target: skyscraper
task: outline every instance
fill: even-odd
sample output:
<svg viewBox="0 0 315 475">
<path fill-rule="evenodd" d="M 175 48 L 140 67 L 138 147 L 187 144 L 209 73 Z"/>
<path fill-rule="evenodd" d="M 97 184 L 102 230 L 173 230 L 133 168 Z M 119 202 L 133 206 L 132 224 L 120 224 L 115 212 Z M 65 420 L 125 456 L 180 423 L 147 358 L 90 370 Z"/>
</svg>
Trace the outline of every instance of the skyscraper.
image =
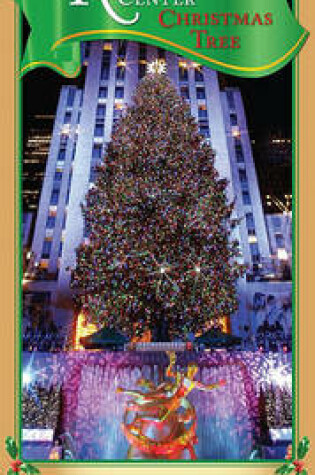
<svg viewBox="0 0 315 475">
<path fill-rule="evenodd" d="M 88 238 L 85 228 L 81 208 L 88 190 L 96 180 L 97 165 L 101 162 L 115 124 L 124 112 L 125 106 L 131 103 L 133 92 L 138 82 L 146 73 L 147 65 L 158 59 L 165 61 L 168 74 L 181 96 L 190 103 L 191 111 L 198 124 L 200 132 L 211 144 L 216 156 L 215 163 L 220 176 L 229 180 L 228 200 L 235 200 L 235 216 L 241 220 L 237 232 L 244 262 L 250 265 L 259 265 L 269 258 L 270 250 L 242 99 L 239 90 L 231 88 L 220 91 L 217 72 L 157 47 L 133 42 L 115 40 L 111 41 L 95 41 L 84 45 L 82 61 L 87 65 L 85 84 L 82 90 L 72 86 L 63 87 L 60 95 L 32 245 L 33 263 L 37 275 L 36 279 L 28 283 L 28 292 L 36 298 L 41 294 L 47 308 L 47 302 L 58 323 L 70 323 L 72 314 L 70 285 L 71 271 L 76 262 L 76 249 L 83 240 Z"/>
<path fill-rule="evenodd" d="M 36 214 L 41 190 L 45 173 L 45 167 L 49 151 L 50 144 L 52 136 L 52 128 L 54 117 L 49 115 L 36 115 L 32 120 L 29 130 L 25 138 L 25 142 L 23 154 L 23 170 L 22 174 L 23 188 L 23 213 L 32 212 Z"/>
</svg>

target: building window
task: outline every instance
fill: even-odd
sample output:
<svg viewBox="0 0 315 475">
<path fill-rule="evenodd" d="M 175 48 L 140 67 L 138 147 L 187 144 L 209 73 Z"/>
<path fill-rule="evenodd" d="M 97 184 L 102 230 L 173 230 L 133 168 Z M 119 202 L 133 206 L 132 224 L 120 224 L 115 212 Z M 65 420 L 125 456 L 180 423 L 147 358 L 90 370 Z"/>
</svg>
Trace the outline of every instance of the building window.
<svg viewBox="0 0 315 475">
<path fill-rule="evenodd" d="M 139 43 L 139 60 L 145 60 L 146 58 L 146 45 L 145 45 L 141 43 L 140 45 Z"/>
<path fill-rule="evenodd" d="M 111 53 L 112 49 L 112 45 L 111 42 L 106 42 L 108 43 L 104 43 L 102 55 L 102 62 L 105 63 L 109 63 L 110 61 Z"/>
<path fill-rule="evenodd" d="M 80 100 L 79 107 L 82 107 L 83 103 L 83 97 L 84 99 L 83 91 L 80 91 Z"/>
<path fill-rule="evenodd" d="M 103 119 L 105 117 L 106 111 L 106 106 L 102 104 L 98 104 L 97 106 L 96 113 L 96 118 L 99 119 Z"/>
<path fill-rule="evenodd" d="M 230 91 L 226 91 L 226 95 L 229 109 L 235 109 L 235 104 L 234 95 L 233 91 L 229 90 Z"/>
<path fill-rule="evenodd" d="M 101 86 L 99 89 L 99 98 L 107 98 L 108 92 L 108 88 L 105 86 Z"/>
<path fill-rule="evenodd" d="M 118 45 L 118 56 L 121 57 L 125 57 L 126 54 L 127 42 L 126 40 L 119 40 Z"/>
<path fill-rule="evenodd" d="M 64 119 L 64 124 L 70 124 L 71 122 L 71 112 L 66 112 Z"/>
<path fill-rule="evenodd" d="M 63 173 L 59 171 L 56 171 L 54 177 L 54 181 L 56 182 L 60 182 L 62 179 Z"/>
<path fill-rule="evenodd" d="M 230 125 L 233 126 L 237 126 L 237 115 L 235 113 L 231 113 L 230 116 Z"/>
<path fill-rule="evenodd" d="M 76 90 L 74 88 L 70 88 L 68 91 L 67 100 L 67 106 L 72 107 L 74 103 L 75 95 Z"/>
<path fill-rule="evenodd" d="M 188 80 L 188 72 L 187 65 L 181 65 L 179 68 L 179 81 L 183 82 L 187 82 Z"/>
<path fill-rule="evenodd" d="M 69 182 L 69 183 L 66 196 L 66 205 L 70 204 L 69 203 L 70 193 L 70 189 L 71 177 L 70 175 Z"/>
<path fill-rule="evenodd" d="M 50 240 L 44 240 L 42 251 L 42 258 L 45 259 L 49 259 L 52 245 L 52 241 Z"/>
<path fill-rule="evenodd" d="M 249 244 L 253 263 L 258 263 L 260 260 L 259 247 L 257 242 L 254 242 Z"/>
<path fill-rule="evenodd" d="M 187 86 L 181 86 L 180 89 L 180 93 L 181 97 L 187 100 L 189 100 L 190 97 L 189 92 L 189 87 Z"/>
<path fill-rule="evenodd" d="M 124 88 L 120 86 L 117 86 L 115 89 L 115 98 L 116 98 L 120 99 L 124 97 Z"/>
<path fill-rule="evenodd" d="M 98 172 L 97 167 L 93 166 L 92 165 L 90 172 L 89 182 L 91 183 L 95 183 L 96 181 Z"/>
<path fill-rule="evenodd" d="M 53 189 L 52 192 L 51 196 L 50 205 L 56 205 L 58 204 L 59 196 L 59 189 Z"/>
<path fill-rule="evenodd" d="M 101 75 L 101 80 L 108 80 L 109 76 L 109 63 L 108 65 L 104 65 L 102 66 Z"/>
<path fill-rule="evenodd" d="M 246 225 L 248 230 L 250 229 L 254 229 L 255 227 L 254 217 L 252 213 L 247 213 L 246 216 Z"/>
<path fill-rule="evenodd" d="M 53 229 L 55 227 L 56 217 L 54 216 L 48 216 L 46 224 L 46 228 L 51 229 Z"/>
<path fill-rule="evenodd" d="M 146 64 L 140 63 L 139 65 L 138 76 L 139 80 L 143 78 L 146 74 Z"/>
<path fill-rule="evenodd" d="M 197 87 L 196 90 L 197 99 L 201 99 L 201 100 L 206 98 L 205 89 L 204 87 Z"/>
<path fill-rule="evenodd" d="M 242 190 L 243 204 L 245 205 L 249 205 L 251 204 L 251 200 L 249 192 L 244 190 L 243 192 Z"/>
<path fill-rule="evenodd" d="M 246 170 L 242 169 L 239 169 L 239 177 L 241 185 L 242 190 L 244 191 L 248 191 L 248 181 L 247 177 Z"/>
<path fill-rule="evenodd" d="M 97 137 L 103 137 L 104 133 L 104 125 L 103 123 L 101 124 L 97 124 L 95 125 L 94 136 Z"/>
<path fill-rule="evenodd" d="M 166 53 L 164 49 L 160 48 L 158 48 L 158 59 L 165 59 L 165 53 Z"/>
<path fill-rule="evenodd" d="M 285 244 L 283 235 L 279 233 L 276 233 L 275 235 L 275 239 L 277 248 L 285 248 Z"/>
<path fill-rule="evenodd" d="M 244 162 L 244 157 L 242 144 L 239 138 L 238 137 L 234 137 L 234 142 L 236 158 L 238 163 Z"/>
<path fill-rule="evenodd" d="M 120 119 L 122 117 L 124 109 L 121 106 L 120 108 L 120 104 L 115 104 L 113 117 L 115 118 L 113 119 Z"/>
<path fill-rule="evenodd" d="M 72 155 L 71 160 L 73 161 L 75 157 L 76 152 L 76 148 L 77 142 L 75 142 L 73 146 Z"/>
<path fill-rule="evenodd" d="M 107 80 L 109 79 L 110 63 L 111 51 L 109 50 L 103 50 L 102 57 L 101 79 L 102 80 Z"/>
<path fill-rule="evenodd" d="M 242 147 L 238 148 L 237 147 L 235 151 L 236 153 L 236 158 L 238 163 L 240 163 L 244 162 L 244 157 Z"/>
<path fill-rule="evenodd" d="M 244 169 L 239 169 L 239 176 L 240 182 L 244 183 L 245 181 L 247 184 L 247 177 L 246 170 Z"/>
<path fill-rule="evenodd" d="M 91 44 L 89 41 L 87 42 L 85 42 L 84 47 L 84 54 L 85 58 L 88 58 L 90 54 Z"/>
<path fill-rule="evenodd" d="M 58 157 L 58 161 L 64 161 L 65 159 L 66 151 L 65 149 L 61 149 L 60 151 L 59 149 Z"/>
<path fill-rule="evenodd" d="M 60 146 L 61 148 L 65 148 L 67 147 L 68 139 L 68 134 L 62 133 L 60 137 Z"/>
<path fill-rule="evenodd" d="M 206 106 L 201 105 L 201 106 L 198 107 L 198 118 L 201 119 L 207 119 L 208 115 L 207 117 L 207 110 Z"/>
<path fill-rule="evenodd" d="M 94 144 L 93 147 L 92 154 L 92 158 L 96 159 L 100 159 L 102 156 L 102 145 L 100 144 Z"/>
<path fill-rule="evenodd" d="M 116 79 L 119 80 L 124 80 L 125 76 L 125 66 L 117 66 L 116 73 Z"/>
<path fill-rule="evenodd" d="M 203 82 L 204 80 L 204 76 L 202 66 L 197 67 L 199 68 L 195 68 L 195 82 Z"/>
<path fill-rule="evenodd" d="M 210 132 L 209 125 L 207 124 L 200 124 L 199 127 L 199 131 L 202 136 L 206 138 L 210 138 Z"/>
<path fill-rule="evenodd" d="M 271 218 L 273 227 L 276 228 L 280 228 L 281 226 L 281 218 L 278 216 L 272 216 Z"/>
</svg>

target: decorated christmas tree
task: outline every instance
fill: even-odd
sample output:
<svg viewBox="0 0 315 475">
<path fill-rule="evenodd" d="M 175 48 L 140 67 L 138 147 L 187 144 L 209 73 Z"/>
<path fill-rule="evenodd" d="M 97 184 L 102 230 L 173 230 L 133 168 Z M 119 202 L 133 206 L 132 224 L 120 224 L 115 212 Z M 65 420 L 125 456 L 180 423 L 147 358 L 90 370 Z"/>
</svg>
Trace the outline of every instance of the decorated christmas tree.
<svg viewBox="0 0 315 475">
<path fill-rule="evenodd" d="M 242 267 L 237 261 L 239 251 L 237 242 L 230 238 L 235 221 L 231 217 L 233 203 L 227 203 L 226 192 L 227 182 L 219 177 L 214 165 L 214 152 L 198 132 L 197 126 L 188 106 L 165 75 L 154 72 L 148 74 L 139 84 L 135 92 L 132 106 L 128 107 L 114 131 L 95 185 L 88 193 L 83 208 L 84 218 L 90 238 L 77 250 L 77 265 L 72 274 L 72 285 L 77 306 L 86 316 L 88 321 L 119 330 L 130 336 L 151 332 L 153 339 L 163 341 L 208 328 L 210 322 L 230 315 L 237 309 L 236 281 L 242 272 Z"/>
</svg>

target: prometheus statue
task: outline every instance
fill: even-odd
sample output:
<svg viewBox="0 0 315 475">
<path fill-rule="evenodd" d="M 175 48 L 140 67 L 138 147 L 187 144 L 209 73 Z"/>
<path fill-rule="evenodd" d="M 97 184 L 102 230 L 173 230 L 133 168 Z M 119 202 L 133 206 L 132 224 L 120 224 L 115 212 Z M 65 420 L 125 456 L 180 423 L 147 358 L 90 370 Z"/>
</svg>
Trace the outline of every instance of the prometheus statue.
<svg viewBox="0 0 315 475">
<path fill-rule="evenodd" d="M 186 397 L 193 389 L 208 391 L 226 385 L 225 379 L 213 384 L 206 385 L 194 379 L 199 367 L 193 363 L 188 364 L 187 372 L 175 371 L 176 355 L 172 352 L 168 352 L 169 358 L 169 365 L 166 371 L 166 380 L 156 386 L 153 381 L 140 378 L 136 383 L 142 390 L 130 390 L 118 387 L 116 391 L 131 396 L 131 399 L 127 402 L 123 420 L 121 426 L 124 434 L 130 444 L 127 458 L 164 459 L 181 459 L 185 458 L 196 459 L 194 446 L 197 442 L 196 431 L 197 420 L 195 409 Z"/>
</svg>

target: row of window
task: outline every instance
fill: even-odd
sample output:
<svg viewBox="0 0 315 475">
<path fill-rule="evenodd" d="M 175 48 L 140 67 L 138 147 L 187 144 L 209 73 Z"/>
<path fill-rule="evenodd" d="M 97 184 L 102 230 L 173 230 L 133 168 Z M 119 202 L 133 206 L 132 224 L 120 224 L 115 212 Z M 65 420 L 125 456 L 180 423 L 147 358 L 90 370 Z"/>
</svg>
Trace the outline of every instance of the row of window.
<svg viewBox="0 0 315 475">
<path fill-rule="evenodd" d="M 115 98 L 118 99 L 123 99 L 124 97 L 124 87 L 122 86 L 116 86 L 115 91 Z M 100 86 L 99 91 L 98 97 L 104 99 L 106 99 L 108 96 L 108 90 L 107 86 Z"/>
<path fill-rule="evenodd" d="M 59 201 L 60 193 L 60 188 L 57 188 L 55 183 L 51 194 L 50 203 L 51 206 L 57 206 Z M 66 206 L 69 202 L 70 188 L 70 186 L 69 186 L 66 197 Z"/>
<path fill-rule="evenodd" d="M 54 228 L 56 224 L 56 215 L 49 215 L 47 218 L 46 225 L 46 229 L 54 229 Z M 65 229 L 66 218 L 66 214 L 64 214 L 63 224 L 62 225 L 62 229 Z"/>
<path fill-rule="evenodd" d="M 285 248 L 285 241 L 283 235 L 280 233 L 276 233 L 275 235 L 276 247 L 279 248 Z"/>
<path fill-rule="evenodd" d="M 59 201 L 60 191 L 60 181 L 54 181 L 53 186 L 52 193 L 51 191 L 50 205 L 53 206 L 57 206 Z M 66 198 L 66 204 L 68 204 L 72 178 L 72 172 L 69 176 L 68 186 Z M 58 173 L 58 178 L 60 172 L 55 172 Z"/>
<path fill-rule="evenodd" d="M 260 256 L 259 247 L 257 242 L 254 242 L 249 244 L 252 260 L 252 261 L 254 264 L 258 264 L 260 261 Z"/>
<path fill-rule="evenodd" d="M 236 158 L 237 163 L 242 163 L 244 162 L 244 158 L 243 147 L 241 141 L 242 140 L 238 137 L 234 137 L 234 146 Z"/>
<path fill-rule="evenodd" d="M 42 253 L 41 255 L 42 259 L 49 259 L 50 257 L 52 246 L 52 240 L 50 239 L 45 239 L 43 243 Z M 61 257 L 63 245 L 62 240 L 59 245 L 58 257 Z"/>
<path fill-rule="evenodd" d="M 210 138 L 210 130 L 208 122 L 199 122 L 199 131 L 201 135 L 205 138 Z"/>
<path fill-rule="evenodd" d="M 179 68 L 179 81 L 182 82 L 188 82 L 188 68 L 186 64 L 184 65 L 180 65 Z M 197 68 L 194 68 L 194 74 L 195 82 L 203 82 L 204 80 L 203 68 L 201 66 Z"/>
<path fill-rule="evenodd" d="M 207 98 L 206 97 L 205 87 L 201 86 L 197 86 L 196 89 L 196 96 L 198 100 L 202 100 Z M 189 88 L 187 85 L 184 85 L 180 87 L 180 91 L 181 97 L 182 97 L 187 100 L 189 100 L 190 99 Z"/>
</svg>

